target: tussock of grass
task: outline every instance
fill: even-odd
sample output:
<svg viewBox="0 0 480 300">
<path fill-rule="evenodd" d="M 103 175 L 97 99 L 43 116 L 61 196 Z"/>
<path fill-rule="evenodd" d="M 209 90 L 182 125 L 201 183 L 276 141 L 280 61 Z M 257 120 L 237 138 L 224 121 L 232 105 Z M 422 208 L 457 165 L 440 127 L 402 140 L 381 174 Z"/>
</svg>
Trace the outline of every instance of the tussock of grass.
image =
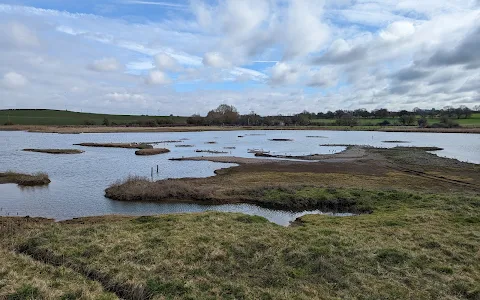
<svg viewBox="0 0 480 300">
<path fill-rule="evenodd" d="M 17 184 L 21 186 L 37 186 L 46 185 L 51 182 L 47 174 L 45 173 L 36 173 L 32 175 L 19 173 L 8 171 L 9 172 L 0 173 L 0 184 L 13 183 Z"/>
<path fill-rule="evenodd" d="M 151 149 L 143 149 L 135 151 L 135 154 L 141 156 L 146 156 L 162 154 L 169 153 L 170 151 L 169 149 L 163 148 L 153 148 Z"/>
<path fill-rule="evenodd" d="M 75 144 L 75 145 L 87 147 L 98 147 L 117 148 L 138 149 L 152 149 L 153 147 L 152 145 L 144 143 L 81 143 L 79 144 Z"/>
<path fill-rule="evenodd" d="M 23 149 L 23 151 L 30 152 L 34 152 L 52 154 L 79 154 L 84 153 L 84 151 L 76 149 Z"/>
</svg>

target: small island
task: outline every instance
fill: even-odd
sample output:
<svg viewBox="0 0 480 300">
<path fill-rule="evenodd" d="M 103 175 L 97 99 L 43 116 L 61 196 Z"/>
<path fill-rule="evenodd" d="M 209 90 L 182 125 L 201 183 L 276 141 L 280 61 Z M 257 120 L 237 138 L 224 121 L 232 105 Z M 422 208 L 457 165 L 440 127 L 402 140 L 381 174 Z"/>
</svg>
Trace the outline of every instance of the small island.
<svg viewBox="0 0 480 300">
<path fill-rule="evenodd" d="M 80 154 L 85 152 L 83 150 L 75 149 L 23 149 L 23 151 L 29 152 L 33 152 L 51 154 Z"/>
<path fill-rule="evenodd" d="M 170 150 L 165 148 L 154 148 L 150 149 L 144 149 L 138 150 L 134 153 L 137 155 L 142 156 L 149 156 L 153 155 L 164 154 L 170 152 Z"/>
<path fill-rule="evenodd" d="M 16 184 L 20 186 L 40 186 L 49 184 L 51 181 L 46 173 L 36 173 L 32 175 L 28 174 L 18 173 L 10 171 L 5 172 L 0 172 L 0 184 L 5 184 L 12 183 Z"/>
</svg>

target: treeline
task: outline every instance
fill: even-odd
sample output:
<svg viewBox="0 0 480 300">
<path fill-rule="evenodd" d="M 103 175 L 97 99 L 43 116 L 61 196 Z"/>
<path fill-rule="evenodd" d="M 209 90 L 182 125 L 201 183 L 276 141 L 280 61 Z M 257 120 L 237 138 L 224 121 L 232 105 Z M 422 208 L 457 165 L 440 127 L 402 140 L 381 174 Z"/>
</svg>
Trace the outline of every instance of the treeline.
<svg viewBox="0 0 480 300">
<path fill-rule="evenodd" d="M 192 116 L 187 119 L 187 124 L 199 126 L 222 125 L 251 126 L 307 126 L 311 125 L 324 126 L 356 126 L 360 125 L 367 126 L 390 126 L 397 125 L 410 126 L 417 125 L 420 127 L 457 127 L 460 125 L 454 120 L 471 118 L 474 112 L 480 112 L 480 106 L 476 106 L 472 109 L 465 106 L 461 106 L 457 108 L 449 106 L 442 109 L 424 109 L 416 108 L 411 111 L 404 110 L 396 111 L 390 111 L 386 109 L 378 109 L 370 111 L 365 109 L 349 110 L 340 110 L 314 113 L 306 111 L 290 116 L 277 115 L 275 116 L 260 116 L 254 112 L 244 115 L 239 114 L 236 108 L 230 105 L 222 104 L 217 108 L 208 112 L 207 116 L 203 117 L 197 114 Z M 438 119 L 438 122 L 434 124 L 429 124 L 429 119 Z M 377 120 L 385 119 L 381 121 Z"/>
</svg>

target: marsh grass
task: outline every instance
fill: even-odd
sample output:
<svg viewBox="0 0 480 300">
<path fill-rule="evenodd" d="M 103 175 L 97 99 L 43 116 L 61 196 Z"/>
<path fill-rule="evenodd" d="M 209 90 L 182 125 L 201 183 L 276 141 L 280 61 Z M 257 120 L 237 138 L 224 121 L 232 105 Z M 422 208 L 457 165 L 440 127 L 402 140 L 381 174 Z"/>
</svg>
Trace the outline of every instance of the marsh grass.
<svg viewBox="0 0 480 300">
<path fill-rule="evenodd" d="M 194 185 L 178 180 L 171 179 L 153 182 L 145 178 L 132 176 L 123 181 L 120 181 L 114 184 L 105 190 L 105 196 L 111 199 L 123 201 L 163 201 L 167 200 L 186 201 L 212 201 L 214 192 L 213 189 Z"/>
<path fill-rule="evenodd" d="M 34 152 L 50 154 L 79 154 L 84 153 L 84 151 L 76 149 L 23 149 L 23 151 L 30 152 Z"/>
<path fill-rule="evenodd" d="M 82 274 L 86 270 L 103 276 L 104 281 L 142 299 L 354 299 L 362 298 L 377 299 L 477 299 L 480 295 L 480 261 L 477 254 L 480 243 L 479 228 L 480 196 L 418 194 L 389 191 L 318 190 L 305 187 L 300 189 L 271 189 L 266 193 L 276 199 L 283 194 L 323 195 L 328 198 L 335 194 L 360 198 L 372 205 L 374 213 L 344 218 L 317 215 L 304 216 L 296 227 L 282 227 L 271 223 L 260 217 L 212 212 L 207 213 L 121 218 L 115 221 L 99 218 L 79 222 L 54 224 L 31 234 L 19 236 L 15 241 L 17 248 L 37 259 L 48 256 L 54 261 L 59 261 Z"/>
<path fill-rule="evenodd" d="M 62 266 L 56 267 L 43 263 L 34 260 L 30 257 L 24 255 L 11 252 L 0 248 L 0 299 L 11 300 L 44 299 L 91 299 L 106 300 L 117 299 L 114 294 L 106 292 L 99 283 L 89 280 L 81 275 L 68 268 Z"/>
<path fill-rule="evenodd" d="M 97 147 L 116 148 L 139 149 L 152 149 L 153 147 L 152 145 L 144 143 L 81 143 L 79 144 L 75 144 L 75 145 L 87 147 Z"/>
<path fill-rule="evenodd" d="M 195 152 L 200 153 L 218 154 L 225 154 L 230 153 L 225 151 L 211 150 L 195 150 Z"/>
<path fill-rule="evenodd" d="M 46 185 L 51 182 L 48 176 L 48 174 L 40 172 L 31 175 L 27 174 L 17 173 L 12 171 L 8 171 L 0 174 L 0 184 L 10 183 L 14 183 L 20 186 L 37 186 Z"/>
<path fill-rule="evenodd" d="M 141 156 L 148 156 L 162 154 L 169 153 L 170 151 L 169 149 L 163 148 L 153 148 L 151 149 L 143 149 L 135 151 L 135 154 Z"/>
</svg>

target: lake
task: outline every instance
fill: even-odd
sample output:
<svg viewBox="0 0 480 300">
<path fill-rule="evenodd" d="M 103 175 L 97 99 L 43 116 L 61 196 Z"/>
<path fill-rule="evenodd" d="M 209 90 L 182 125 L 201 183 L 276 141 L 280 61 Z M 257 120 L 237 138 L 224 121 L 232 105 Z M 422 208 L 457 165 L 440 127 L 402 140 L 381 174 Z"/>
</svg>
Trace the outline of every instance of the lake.
<svg viewBox="0 0 480 300">
<path fill-rule="evenodd" d="M 480 163 L 480 135 L 468 134 L 365 132 L 348 131 L 232 131 L 208 132 L 72 134 L 73 135 L 18 132 L 0 132 L 0 172 L 10 170 L 24 173 L 47 172 L 52 182 L 48 187 L 22 188 L 12 184 L 0 185 L 0 215 L 45 217 L 63 220 L 77 217 L 113 214 L 132 215 L 142 215 L 209 211 L 238 212 L 262 216 L 280 225 L 287 225 L 296 218 L 307 213 L 323 213 L 318 211 L 311 211 L 299 213 L 270 210 L 247 204 L 217 205 L 142 203 L 119 202 L 104 198 L 104 190 L 111 184 L 132 175 L 151 177 L 151 167 L 155 168 L 154 179 L 214 176 L 214 170 L 229 167 L 234 165 L 201 161 L 168 161 L 169 158 L 216 155 L 247 157 L 255 157 L 247 150 L 254 149 L 269 151 L 273 154 L 304 155 L 313 154 L 328 154 L 342 151 L 345 147 L 323 147 L 319 144 L 346 144 L 369 145 L 379 147 L 395 147 L 396 143 L 382 143 L 387 140 L 408 141 L 404 146 L 437 146 L 445 149 L 434 154 L 473 163 Z M 135 155 L 133 149 L 99 148 L 79 147 L 72 144 L 87 142 L 157 142 L 182 139 L 182 143 L 161 143 L 154 146 L 171 149 L 171 153 L 155 156 L 140 157 Z M 85 153 L 76 155 L 55 155 L 27 152 L 22 152 L 23 148 L 73 148 L 85 150 Z M 217 154 L 195 153 L 196 149 L 205 150 L 224 151 L 228 154 Z M 293 139 L 293 142 L 275 142 L 268 139 L 283 138 Z M 182 144 L 195 146 L 190 148 L 174 147 Z M 159 174 L 155 172 L 159 164 Z"/>
</svg>

